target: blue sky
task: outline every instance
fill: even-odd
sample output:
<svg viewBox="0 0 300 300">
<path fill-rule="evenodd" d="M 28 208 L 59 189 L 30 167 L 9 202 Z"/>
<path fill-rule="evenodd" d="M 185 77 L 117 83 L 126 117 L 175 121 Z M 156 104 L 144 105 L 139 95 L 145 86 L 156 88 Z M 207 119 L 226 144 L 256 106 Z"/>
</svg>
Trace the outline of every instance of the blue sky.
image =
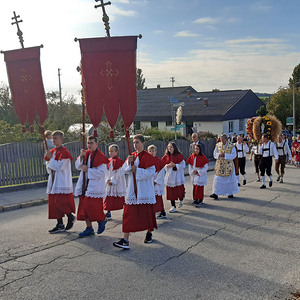
<svg viewBox="0 0 300 300">
<path fill-rule="evenodd" d="M 112 5 L 105 7 L 110 18 L 111 36 L 143 34 L 143 38 L 138 41 L 137 66 L 142 69 L 148 89 L 159 84 L 163 87 L 171 86 L 170 77 L 175 77 L 175 86 L 190 85 L 199 91 L 206 91 L 216 88 L 224 90 L 235 89 L 251 89 L 257 92 L 275 93 L 279 87 L 287 85 L 294 67 L 300 63 L 300 22 L 299 17 L 300 1 L 264 0 L 259 1 L 239 0 L 191 0 L 187 1 L 173 0 L 111 0 Z M 20 25 L 24 34 L 25 46 L 45 45 L 41 53 L 41 60 L 45 91 L 58 90 L 57 68 L 61 68 L 63 93 L 76 93 L 80 88 L 80 77 L 75 70 L 80 60 L 79 44 L 74 42 L 74 38 L 105 36 L 101 10 L 94 8 L 95 2 L 91 0 L 53 0 L 49 1 L 31 0 L 13 0 L 0 4 L 0 50 L 14 49 L 19 47 L 15 26 L 10 25 L 14 9 L 24 21 Z M 0 81 L 8 83 L 3 56 L 0 60 Z"/>
</svg>

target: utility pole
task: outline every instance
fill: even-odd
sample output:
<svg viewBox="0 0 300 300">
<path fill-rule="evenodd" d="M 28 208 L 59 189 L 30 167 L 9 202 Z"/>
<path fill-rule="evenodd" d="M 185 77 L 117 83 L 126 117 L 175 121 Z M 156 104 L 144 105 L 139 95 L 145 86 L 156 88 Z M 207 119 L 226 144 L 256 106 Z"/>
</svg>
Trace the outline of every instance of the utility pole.
<svg viewBox="0 0 300 300">
<path fill-rule="evenodd" d="M 62 69 L 58 68 L 58 73 L 59 87 L 59 91 L 60 105 L 62 105 L 62 95 L 61 88 L 61 84 L 60 75 L 61 77 L 60 70 Z"/>
<path fill-rule="evenodd" d="M 172 87 L 174 87 L 175 79 L 175 77 L 170 77 L 171 80 L 170 80 L 172 83 Z"/>
</svg>

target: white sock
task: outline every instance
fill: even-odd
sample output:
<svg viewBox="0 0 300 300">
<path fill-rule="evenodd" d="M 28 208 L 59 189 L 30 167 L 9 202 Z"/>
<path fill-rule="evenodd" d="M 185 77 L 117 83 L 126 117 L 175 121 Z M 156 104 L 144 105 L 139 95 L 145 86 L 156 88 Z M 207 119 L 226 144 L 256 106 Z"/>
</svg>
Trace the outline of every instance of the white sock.
<svg viewBox="0 0 300 300">
<path fill-rule="evenodd" d="M 272 176 L 269 176 L 269 180 L 272 181 Z"/>
<path fill-rule="evenodd" d="M 246 174 L 244 174 L 243 177 L 244 180 L 246 180 Z"/>
<path fill-rule="evenodd" d="M 240 185 L 240 179 L 239 175 L 236 175 L 238 185 L 239 183 Z"/>
<path fill-rule="evenodd" d="M 262 179 L 263 185 L 266 185 L 265 178 L 265 176 L 262 176 Z"/>
</svg>

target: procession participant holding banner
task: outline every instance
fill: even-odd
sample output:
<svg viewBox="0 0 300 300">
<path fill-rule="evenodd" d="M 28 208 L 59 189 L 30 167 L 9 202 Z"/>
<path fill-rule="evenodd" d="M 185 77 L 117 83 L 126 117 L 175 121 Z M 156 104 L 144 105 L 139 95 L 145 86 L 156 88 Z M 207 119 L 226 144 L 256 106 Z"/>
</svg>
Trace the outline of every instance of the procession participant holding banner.
<svg viewBox="0 0 300 300">
<path fill-rule="evenodd" d="M 106 195 L 105 177 L 107 172 L 107 166 L 108 160 L 106 156 L 102 153 L 98 147 L 97 138 L 90 135 L 87 140 L 87 144 L 88 150 L 82 149 L 75 163 L 75 167 L 81 171 L 78 181 L 75 188 L 75 195 L 79 197 L 79 203 L 77 215 L 77 219 L 86 222 L 86 228 L 83 232 L 79 233 L 79 237 L 84 237 L 95 234 L 92 226 L 92 222 L 97 221 L 98 225 L 97 233 L 100 234 L 105 230 L 106 217 L 103 211 L 103 200 Z M 83 182 L 83 173 L 85 173 L 85 182 Z"/>
<path fill-rule="evenodd" d="M 71 167 L 71 162 L 73 159 L 69 151 L 64 147 L 62 145 L 64 133 L 61 131 L 54 131 L 52 135 L 55 148 L 47 151 L 45 156 L 47 172 L 49 173 L 47 189 L 48 199 L 48 213 L 49 219 L 57 219 L 57 223 L 55 227 L 48 232 L 52 234 L 71 229 L 75 220 L 75 216 L 71 213 L 75 213 L 75 204 L 73 194 L 72 174 Z M 65 228 L 62 219 L 66 214 L 68 218 L 68 222 Z"/>
</svg>

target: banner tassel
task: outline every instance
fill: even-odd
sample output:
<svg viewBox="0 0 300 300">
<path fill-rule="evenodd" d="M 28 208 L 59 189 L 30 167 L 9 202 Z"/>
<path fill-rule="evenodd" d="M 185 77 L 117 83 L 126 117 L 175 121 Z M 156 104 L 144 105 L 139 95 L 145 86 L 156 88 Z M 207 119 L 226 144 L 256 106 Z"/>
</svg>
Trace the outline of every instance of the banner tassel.
<svg viewBox="0 0 300 300">
<path fill-rule="evenodd" d="M 114 138 L 114 132 L 112 128 L 110 131 L 109 137 L 112 139 Z"/>
</svg>

